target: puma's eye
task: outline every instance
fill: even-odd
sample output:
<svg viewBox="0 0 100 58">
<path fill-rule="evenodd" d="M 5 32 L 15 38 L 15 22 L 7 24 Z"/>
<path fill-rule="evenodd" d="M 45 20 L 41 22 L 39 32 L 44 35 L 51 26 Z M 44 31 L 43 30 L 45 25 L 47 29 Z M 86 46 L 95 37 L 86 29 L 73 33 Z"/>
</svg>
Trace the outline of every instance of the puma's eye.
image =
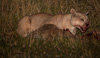
<svg viewBox="0 0 100 58">
<path fill-rule="evenodd" d="M 80 19 L 83 21 L 84 21 L 84 19 Z"/>
</svg>

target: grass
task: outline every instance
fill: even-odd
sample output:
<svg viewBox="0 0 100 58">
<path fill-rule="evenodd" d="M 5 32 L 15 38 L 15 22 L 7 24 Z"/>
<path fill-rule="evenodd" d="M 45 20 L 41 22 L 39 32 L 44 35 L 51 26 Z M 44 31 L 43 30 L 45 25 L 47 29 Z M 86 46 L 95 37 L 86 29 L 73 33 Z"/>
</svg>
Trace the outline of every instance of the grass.
<svg viewBox="0 0 100 58">
<path fill-rule="evenodd" d="M 98 32 L 100 32 L 100 14 L 100 1 L 98 0 L 63 0 L 0 0 L 0 58 L 100 58 L 100 42 L 99 38 L 97 39 L 96 40 L 96 35 L 91 31 L 98 30 L 99 30 Z M 72 35 L 68 32 L 64 32 L 58 29 L 54 26 L 44 26 L 40 28 L 40 29 L 36 31 L 32 34 L 25 38 L 20 37 L 15 31 L 17 27 L 17 25 L 19 21 L 23 16 L 30 15 L 38 13 L 48 13 L 53 15 L 63 13 L 71 13 L 69 12 L 71 8 L 73 8 L 78 11 L 85 12 L 89 11 L 89 15 L 88 15 L 90 23 L 90 26 L 86 33 L 80 33 L 80 31 L 77 31 L 77 35 L 75 36 Z M 100 34 L 99 35 L 100 37 Z"/>
</svg>

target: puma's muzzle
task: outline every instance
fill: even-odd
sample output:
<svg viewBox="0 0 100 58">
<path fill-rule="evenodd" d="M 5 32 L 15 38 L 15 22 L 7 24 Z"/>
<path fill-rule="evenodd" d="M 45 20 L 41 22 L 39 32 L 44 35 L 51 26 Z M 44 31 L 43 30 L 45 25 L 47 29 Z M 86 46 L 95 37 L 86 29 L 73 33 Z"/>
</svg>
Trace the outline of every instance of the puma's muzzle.
<svg viewBox="0 0 100 58">
<path fill-rule="evenodd" d="M 88 28 L 89 27 L 89 23 L 87 24 L 82 25 L 84 26 L 77 25 L 76 27 L 80 29 L 82 31 L 80 32 L 85 32 Z"/>
</svg>

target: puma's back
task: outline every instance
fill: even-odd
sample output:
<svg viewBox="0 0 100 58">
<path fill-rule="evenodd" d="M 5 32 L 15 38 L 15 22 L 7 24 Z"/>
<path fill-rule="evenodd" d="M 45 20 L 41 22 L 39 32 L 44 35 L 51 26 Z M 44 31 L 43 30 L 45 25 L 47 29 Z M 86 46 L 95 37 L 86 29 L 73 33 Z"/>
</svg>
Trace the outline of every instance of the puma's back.
<svg viewBox="0 0 100 58">
<path fill-rule="evenodd" d="M 33 15 L 29 18 L 31 18 L 31 27 L 33 31 L 34 31 L 45 24 L 45 22 L 49 20 L 52 16 L 48 14 L 35 14 L 37 15 Z M 34 27 L 33 28 L 33 26 L 34 26 Z"/>
</svg>

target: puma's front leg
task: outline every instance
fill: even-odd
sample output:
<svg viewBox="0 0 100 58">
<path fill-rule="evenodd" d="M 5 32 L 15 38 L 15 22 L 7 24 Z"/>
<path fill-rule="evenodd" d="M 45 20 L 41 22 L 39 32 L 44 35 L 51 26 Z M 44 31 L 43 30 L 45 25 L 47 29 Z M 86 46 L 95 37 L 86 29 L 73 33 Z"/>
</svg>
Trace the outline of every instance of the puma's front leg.
<svg viewBox="0 0 100 58">
<path fill-rule="evenodd" d="M 74 35 L 76 34 L 76 29 L 77 28 L 73 27 L 72 28 L 68 30 Z"/>
</svg>

